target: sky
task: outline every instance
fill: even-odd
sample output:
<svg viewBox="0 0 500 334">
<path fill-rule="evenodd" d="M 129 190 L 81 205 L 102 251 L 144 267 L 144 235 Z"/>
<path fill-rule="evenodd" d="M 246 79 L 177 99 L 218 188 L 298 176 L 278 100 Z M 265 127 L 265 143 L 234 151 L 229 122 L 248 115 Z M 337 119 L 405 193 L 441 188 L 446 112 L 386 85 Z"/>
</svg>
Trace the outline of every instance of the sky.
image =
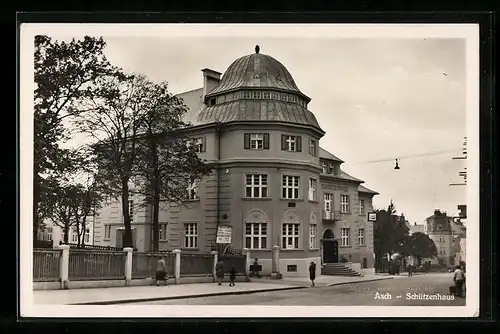
<svg viewBox="0 0 500 334">
<path fill-rule="evenodd" d="M 107 44 L 105 52 L 111 62 L 127 71 L 143 74 L 155 81 L 168 81 L 171 93 L 178 93 L 203 87 L 201 68 L 208 68 L 224 73 L 228 66 L 238 58 L 253 53 L 255 45 L 260 45 L 260 53 L 270 55 L 279 61 L 289 70 L 300 90 L 312 99 L 308 107 L 315 115 L 326 134 L 320 141 L 321 146 L 346 162 L 342 166 L 344 171 L 365 181 L 364 185 L 380 193 L 374 199 L 374 208 L 386 208 L 392 199 L 398 213 L 404 213 L 408 220 L 420 224 L 438 208 L 456 216 L 457 205 L 465 203 L 466 196 L 465 187 L 448 185 L 462 181 L 458 174 L 465 166 L 464 161 L 451 159 L 460 155 L 463 138 L 466 134 L 466 63 L 465 40 L 458 38 L 402 38 L 326 37 L 322 35 L 315 37 L 267 37 L 263 34 L 236 36 L 160 36 L 111 36 L 101 33 Z M 412 156 L 443 151 L 448 153 L 416 157 Z M 400 158 L 400 170 L 394 170 L 395 158 Z M 370 161 L 392 159 L 376 163 Z"/>
</svg>

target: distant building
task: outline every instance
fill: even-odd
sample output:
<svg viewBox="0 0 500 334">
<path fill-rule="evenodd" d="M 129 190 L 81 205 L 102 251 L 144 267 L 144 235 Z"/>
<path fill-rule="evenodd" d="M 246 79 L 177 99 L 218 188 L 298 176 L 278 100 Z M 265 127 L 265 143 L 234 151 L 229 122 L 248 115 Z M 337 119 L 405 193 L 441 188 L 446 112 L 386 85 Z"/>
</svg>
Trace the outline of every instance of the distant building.
<svg viewBox="0 0 500 334">
<path fill-rule="evenodd" d="M 45 227 L 41 229 L 38 233 L 38 240 L 47 241 L 52 241 L 54 246 L 58 245 L 64 241 L 64 232 L 62 228 L 49 219 L 44 221 Z M 83 236 L 85 245 L 94 245 L 94 230 L 93 217 L 88 217 L 86 224 L 86 230 Z M 72 227 L 70 230 L 70 235 L 68 239 L 68 243 L 78 243 L 78 237 L 77 233 L 76 228 Z"/>
<path fill-rule="evenodd" d="M 436 209 L 433 215 L 426 219 L 426 233 L 430 239 L 434 241 L 438 253 L 437 258 L 438 262 L 447 266 L 458 264 L 461 252 L 461 239 L 465 239 L 466 233 L 466 229 L 460 221 L 456 221 L 453 217 L 447 215 L 447 213 Z"/>
<path fill-rule="evenodd" d="M 237 249 L 249 248 L 252 257 L 257 257 L 265 274 L 271 272 L 272 246 L 280 247 L 280 270 L 284 276 L 307 276 L 309 262 L 323 263 L 338 262 L 344 258 L 348 261 L 360 263 L 362 268 L 373 268 L 373 223 L 367 220 L 367 215 L 372 209 L 372 198 L 379 193 L 362 186 L 363 181 L 344 172 L 340 166 L 345 162 L 319 146 L 324 133 L 308 106 L 311 99 L 300 91 L 287 69 L 274 58 L 260 53 L 257 47 L 256 52 L 235 60 L 221 78 L 221 73 L 208 69 L 203 70 L 203 87 L 179 94 L 190 111 L 185 118 L 193 124 L 189 131 L 198 148 L 199 156 L 217 166 L 214 173 L 185 191 L 190 200 L 186 206 L 172 205 L 160 209 L 159 248 L 164 250 L 177 248 L 189 253 L 199 252 L 208 253 L 215 244 L 218 225 L 229 225 L 232 229 L 231 245 Z M 123 216 L 120 203 L 115 200 L 104 207 L 96 217 L 96 244 L 107 246 L 122 247 Z M 142 198 L 131 198 L 131 214 L 134 247 L 141 251 L 150 251 L 152 243 L 151 207 L 141 206 Z"/>
<path fill-rule="evenodd" d="M 418 232 L 421 233 L 425 233 L 425 225 L 421 224 L 420 225 L 415 222 L 413 225 L 410 225 L 410 235 L 411 235 Z"/>
</svg>

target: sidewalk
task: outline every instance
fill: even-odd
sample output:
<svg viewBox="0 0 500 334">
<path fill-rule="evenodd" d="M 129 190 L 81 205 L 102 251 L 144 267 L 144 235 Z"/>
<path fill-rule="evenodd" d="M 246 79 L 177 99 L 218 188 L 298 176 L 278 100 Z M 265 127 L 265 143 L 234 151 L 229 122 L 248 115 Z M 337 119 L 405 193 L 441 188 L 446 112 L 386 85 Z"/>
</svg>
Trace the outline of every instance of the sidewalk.
<svg viewBox="0 0 500 334">
<path fill-rule="evenodd" d="M 286 290 L 303 289 L 310 286 L 310 281 L 305 277 L 292 278 L 288 277 L 280 280 L 276 280 L 268 278 L 252 278 L 252 282 L 241 282 L 230 288 L 226 282 L 221 287 L 214 283 L 182 284 L 174 284 L 166 286 L 138 286 L 103 288 L 96 288 L 61 290 L 41 290 L 33 291 L 34 304 L 85 305 L 100 305 L 123 304 L 135 302 L 156 301 L 163 300 L 207 297 L 211 296 L 245 294 Z M 316 287 L 323 287 L 344 284 L 351 284 L 381 280 L 392 279 L 392 276 L 367 275 L 363 277 L 323 276 L 316 277 Z"/>
<path fill-rule="evenodd" d="M 34 304 L 85 305 L 104 305 L 175 299 L 195 298 L 231 294 L 244 294 L 282 290 L 287 290 L 300 289 L 304 287 L 287 285 L 276 281 L 272 284 L 266 284 L 251 282 L 238 283 L 233 287 L 229 287 L 227 282 L 220 287 L 215 283 L 183 284 L 170 285 L 166 286 L 141 286 L 79 289 L 61 290 L 41 290 L 33 291 Z"/>
<path fill-rule="evenodd" d="M 351 284 L 391 279 L 395 276 L 381 275 L 367 275 L 359 277 L 338 276 L 326 275 L 323 275 L 316 277 L 315 284 L 317 287 L 336 286 L 334 285 Z M 252 282 L 258 282 L 262 283 L 269 284 L 277 283 L 300 287 L 309 287 L 311 283 L 308 277 L 286 277 L 280 280 L 275 280 L 268 277 L 264 277 L 262 278 L 251 278 Z"/>
</svg>

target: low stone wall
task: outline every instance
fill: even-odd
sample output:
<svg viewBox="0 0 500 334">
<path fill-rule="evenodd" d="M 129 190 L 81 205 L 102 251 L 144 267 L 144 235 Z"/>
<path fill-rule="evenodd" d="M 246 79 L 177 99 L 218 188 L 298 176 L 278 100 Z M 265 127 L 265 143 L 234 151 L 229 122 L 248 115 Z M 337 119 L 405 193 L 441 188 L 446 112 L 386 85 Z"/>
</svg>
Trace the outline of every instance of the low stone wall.
<svg viewBox="0 0 500 334">
<path fill-rule="evenodd" d="M 156 284 L 155 280 L 152 278 L 146 278 L 144 279 L 133 279 L 126 284 L 126 280 L 98 280 L 72 281 L 68 282 L 68 289 L 102 288 L 114 287 L 137 286 L 152 286 Z M 179 281 L 176 283 L 174 278 L 168 280 L 167 284 L 184 284 L 207 283 L 211 283 L 215 281 L 212 277 L 181 277 Z M 33 290 L 61 290 L 61 282 L 33 282 Z M 246 275 L 237 275 L 235 282 L 246 282 L 250 280 Z M 229 277 L 227 274 L 223 282 L 229 282 Z"/>
</svg>

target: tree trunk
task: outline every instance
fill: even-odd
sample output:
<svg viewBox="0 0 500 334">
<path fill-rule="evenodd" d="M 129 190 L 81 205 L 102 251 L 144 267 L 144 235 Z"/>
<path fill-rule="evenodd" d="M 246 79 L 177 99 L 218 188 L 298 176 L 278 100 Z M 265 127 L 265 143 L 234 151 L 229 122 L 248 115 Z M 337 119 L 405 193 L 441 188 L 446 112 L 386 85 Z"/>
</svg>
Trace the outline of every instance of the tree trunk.
<svg viewBox="0 0 500 334">
<path fill-rule="evenodd" d="M 67 244 L 69 243 L 69 233 L 70 229 L 69 226 L 65 226 L 67 227 L 64 227 L 64 243 Z"/>
<path fill-rule="evenodd" d="M 151 181 L 153 181 L 151 185 L 153 190 L 152 207 L 153 212 L 152 217 L 152 226 L 153 234 L 152 243 L 153 241 L 152 250 L 155 252 L 159 250 L 159 215 L 160 193 L 160 177 L 158 167 L 158 154 L 156 142 L 152 140 L 152 144 L 150 148 L 152 156 L 152 165 L 153 177 Z"/>
<path fill-rule="evenodd" d="M 123 244 L 123 248 L 129 247 L 133 248 L 133 239 L 132 235 L 130 218 L 129 211 L 129 189 L 128 184 L 129 178 L 125 176 L 122 180 L 122 207 L 124 222 Z"/>
</svg>

